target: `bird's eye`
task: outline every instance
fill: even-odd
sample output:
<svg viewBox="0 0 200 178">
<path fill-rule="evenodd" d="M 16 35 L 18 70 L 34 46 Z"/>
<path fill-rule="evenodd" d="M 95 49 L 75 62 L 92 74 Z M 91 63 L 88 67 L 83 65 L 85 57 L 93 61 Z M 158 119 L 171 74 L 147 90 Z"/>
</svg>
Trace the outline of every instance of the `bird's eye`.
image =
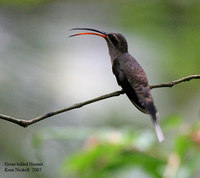
<svg viewBox="0 0 200 178">
<path fill-rule="evenodd" d="M 117 40 L 115 36 L 111 34 L 108 35 L 108 36 L 110 40 L 111 40 L 113 44 L 117 44 L 118 41 Z"/>
</svg>

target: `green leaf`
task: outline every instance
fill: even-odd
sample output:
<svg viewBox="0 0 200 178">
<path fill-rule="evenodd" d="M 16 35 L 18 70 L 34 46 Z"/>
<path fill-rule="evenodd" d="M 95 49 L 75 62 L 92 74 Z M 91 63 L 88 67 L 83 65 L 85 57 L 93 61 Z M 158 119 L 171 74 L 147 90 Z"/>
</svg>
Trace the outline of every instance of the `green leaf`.
<svg viewBox="0 0 200 178">
<path fill-rule="evenodd" d="M 187 135 L 183 136 L 181 136 L 176 139 L 175 143 L 175 147 L 176 151 L 179 155 L 182 159 L 183 158 L 185 157 L 187 152 L 188 152 L 189 148 L 192 147 L 193 144 L 190 137 Z"/>
<path fill-rule="evenodd" d="M 96 177 L 97 174 L 100 177 L 104 177 L 106 178 L 120 170 L 123 170 L 128 167 L 134 169 L 138 167 L 147 173 L 152 176 L 158 177 L 162 177 L 163 168 L 166 163 L 166 161 L 158 157 L 151 156 L 144 152 L 141 152 L 130 147 L 125 147 L 117 145 L 107 144 L 100 144 L 95 147 L 91 149 L 82 151 L 82 152 L 76 154 L 70 158 L 65 161 L 62 167 L 62 171 L 66 177 L 67 174 L 73 177 L 75 175 L 78 177 Z"/>
<path fill-rule="evenodd" d="M 162 122 L 162 127 L 165 129 L 172 129 L 177 127 L 181 125 L 182 123 L 182 118 L 179 116 L 177 115 L 173 115 L 168 117 Z"/>
</svg>

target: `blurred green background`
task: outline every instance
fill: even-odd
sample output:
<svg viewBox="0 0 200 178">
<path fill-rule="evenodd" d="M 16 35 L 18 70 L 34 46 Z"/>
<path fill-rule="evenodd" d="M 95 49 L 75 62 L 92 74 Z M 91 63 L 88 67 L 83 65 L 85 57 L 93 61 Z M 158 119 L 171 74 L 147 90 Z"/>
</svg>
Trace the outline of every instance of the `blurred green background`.
<svg viewBox="0 0 200 178">
<path fill-rule="evenodd" d="M 120 89 L 111 70 L 111 65 L 106 44 L 103 39 L 93 36 L 85 36 L 74 38 L 68 38 L 73 32 L 67 31 L 74 27 L 88 27 L 110 32 L 118 32 L 123 34 L 128 41 L 130 52 L 144 68 L 148 76 L 150 84 L 158 84 L 174 80 L 191 74 L 200 74 L 200 1 L 196 0 L 170 0 L 166 1 L 156 0 L 140 0 L 80 1 L 28 0 L 0 0 L 0 113 L 20 118 L 31 119 L 42 114 L 69 106 L 75 103 L 83 101 Z M 85 107 L 55 116 L 35 124 L 25 129 L 6 121 L 0 120 L 0 177 L 12 178 L 43 177 L 53 178 L 57 177 L 84 178 L 147 178 L 151 177 L 178 178 L 196 178 L 200 176 L 200 92 L 198 79 L 177 85 L 173 88 L 163 88 L 151 90 L 160 115 L 160 123 L 166 138 L 165 142 L 159 144 L 155 136 L 154 129 L 148 115 L 141 114 L 129 101 L 125 95 L 94 103 Z M 43 162 L 42 171 L 38 173 L 6 173 L 4 162 L 26 162 L 28 161 L 35 162 Z"/>
</svg>

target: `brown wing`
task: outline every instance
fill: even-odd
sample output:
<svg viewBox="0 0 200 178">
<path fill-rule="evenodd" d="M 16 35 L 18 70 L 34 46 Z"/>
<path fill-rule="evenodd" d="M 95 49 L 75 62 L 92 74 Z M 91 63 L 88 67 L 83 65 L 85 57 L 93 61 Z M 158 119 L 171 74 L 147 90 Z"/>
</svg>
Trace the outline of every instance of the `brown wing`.
<svg viewBox="0 0 200 178">
<path fill-rule="evenodd" d="M 147 112 L 144 107 L 145 106 L 142 106 L 138 99 L 137 95 L 136 94 L 136 93 L 133 88 L 128 81 L 126 77 L 124 72 L 121 67 L 118 59 L 115 59 L 113 63 L 112 70 L 113 68 L 113 73 L 115 74 L 118 84 L 119 85 L 120 85 L 130 100 L 135 106 L 138 109 L 142 112 L 144 113 L 148 113 Z"/>
<path fill-rule="evenodd" d="M 156 119 L 156 114 L 157 112 L 153 102 L 152 96 L 150 91 L 150 87 L 149 87 L 147 78 L 145 73 L 141 66 L 135 61 L 128 61 L 124 66 L 123 70 L 128 82 L 131 86 L 135 92 L 136 95 L 140 104 L 144 107 L 147 112 L 147 113 L 151 114 L 154 119 Z"/>
<path fill-rule="evenodd" d="M 164 140 L 164 136 L 160 127 L 158 123 L 158 114 L 153 102 L 152 95 L 151 97 L 150 89 L 146 75 L 144 71 L 134 58 L 133 57 L 131 62 L 125 59 L 126 61 L 122 64 L 120 64 L 120 59 L 115 59 L 113 63 L 113 72 L 115 75 L 117 79 L 118 84 L 122 87 L 124 91 L 127 95 L 133 104 L 142 112 L 150 114 L 153 122 L 158 139 L 160 142 Z"/>
</svg>

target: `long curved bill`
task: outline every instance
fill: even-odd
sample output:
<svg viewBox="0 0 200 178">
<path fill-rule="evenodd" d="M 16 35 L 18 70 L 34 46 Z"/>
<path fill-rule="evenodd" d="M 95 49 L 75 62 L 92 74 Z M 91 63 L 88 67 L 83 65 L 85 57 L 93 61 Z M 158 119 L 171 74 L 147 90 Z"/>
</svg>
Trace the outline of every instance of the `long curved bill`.
<svg viewBox="0 0 200 178">
<path fill-rule="evenodd" d="M 107 38 L 107 36 L 106 32 L 100 31 L 95 29 L 85 28 L 74 28 L 70 30 L 87 30 L 97 32 L 99 33 L 87 32 L 83 33 L 79 33 L 72 35 L 68 36 L 71 37 L 72 37 L 80 35 L 95 35 L 100 36 L 104 38 Z"/>
</svg>

